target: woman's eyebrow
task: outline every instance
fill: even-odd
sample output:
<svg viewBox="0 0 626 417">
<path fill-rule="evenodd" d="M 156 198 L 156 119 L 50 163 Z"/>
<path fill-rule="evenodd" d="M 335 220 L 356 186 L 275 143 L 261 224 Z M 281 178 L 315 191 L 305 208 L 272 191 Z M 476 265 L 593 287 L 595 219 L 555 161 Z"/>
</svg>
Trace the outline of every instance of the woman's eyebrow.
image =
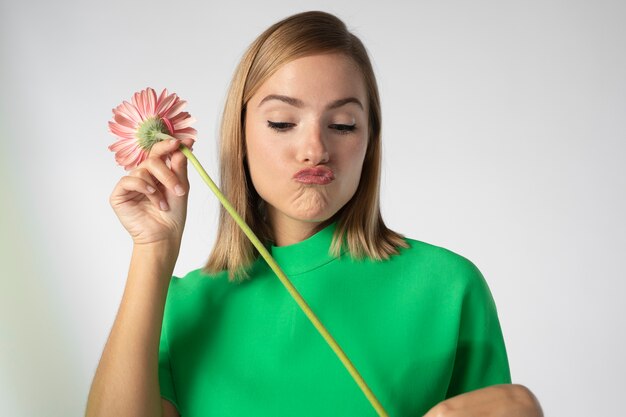
<svg viewBox="0 0 626 417">
<path fill-rule="evenodd" d="M 303 101 L 299 99 L 283 95 L 270 94 L 261 100 L 258 106 L 259 107 L 266 102 L 272 100 L 278 100 L 298 108 L 304 107 Z M 349 97 L 336 100 L 327 105 L 326 108 L 328 110 L 337 108 L 349 103 L 354 103 L 358 105 L 362 110 L 364 109 L 362 104 L 357 98 L 353 97 Z"/>
</svg>

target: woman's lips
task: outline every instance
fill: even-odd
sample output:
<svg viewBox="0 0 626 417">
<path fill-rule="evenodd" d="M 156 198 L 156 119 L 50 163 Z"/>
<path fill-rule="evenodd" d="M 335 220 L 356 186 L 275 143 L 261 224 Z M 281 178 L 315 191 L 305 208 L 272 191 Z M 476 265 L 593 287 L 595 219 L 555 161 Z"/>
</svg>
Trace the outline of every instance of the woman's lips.
<svg viewBox="0 0 626 417">
<path fill-rule="evenodd" d="M 334 175 L 331 169 L 324 167 L 317 167 L 315 168 L 309 168 L 298 171 L 293 177 L 294 180 L 301 183 L 308 184 L 324 185 L 328 184 L 334 180 Z"/>
</svg>

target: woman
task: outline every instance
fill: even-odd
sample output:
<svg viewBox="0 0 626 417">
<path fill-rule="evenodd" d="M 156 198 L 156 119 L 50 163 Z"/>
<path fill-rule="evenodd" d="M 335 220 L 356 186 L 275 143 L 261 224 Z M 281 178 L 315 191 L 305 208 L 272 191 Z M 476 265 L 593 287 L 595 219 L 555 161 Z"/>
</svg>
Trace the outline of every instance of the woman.
<svg viewBox="0 0 626 417">
<path fill-rule="evenodd" d="M 508 363 L 493 300 L 481 274 L 470 261 L 447 250 L 407 238 L 384 227 L 378 204 L 381 151 L 379 98 L 372 68 L 363 44 L 336 17 L 319 11 L 297 14 L 273 25 L 250 46 L 234 75 L 223 115 L 221 151 L 221 184 L 223 192 L 257 234 L 354 363 L 390 416 L 540 416 L 541 410 L 530 390 L 510 383 Z M 117 184 L 109 200 L 119 218 L 135 242 L 127 283 L 120 309 L 94 379 L 87 407 L 88 416 L 323 415 L 376 415 L 352 379 L 230 217 L 222 210 L 216 244 L 204 269 L 191 272 L 183 279 L 171 277 L 180 246 L 185 219 L 188 187 L 186 161 L 175 141 L 155 144 L 148 159 Z"/>
</svg>

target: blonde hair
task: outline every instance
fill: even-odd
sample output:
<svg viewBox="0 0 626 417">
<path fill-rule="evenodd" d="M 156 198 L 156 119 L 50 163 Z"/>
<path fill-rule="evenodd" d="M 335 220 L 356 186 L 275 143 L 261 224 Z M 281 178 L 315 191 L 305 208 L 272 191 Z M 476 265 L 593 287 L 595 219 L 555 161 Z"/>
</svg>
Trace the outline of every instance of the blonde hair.
<svg viewBox="0 0 626 417">
<path fill-rule="evenodd" d="M 323 223 L 322 227 L 336 220 L 337 224 L 330 250 L 331 254 L 338 257 L 343 248 L 347 248 L 351 256 L 357 259 L 367 257 L 377 260 L 387 259 L 398 252 L 398 247 L 408 247 L 402 235 L 387 228 L 382 219 L 379 203 L 379 193 L 381 166 L 381 119 L 380 102 L 376 80 L 366 49 L 360 40 L 348 30 L 345 24 L 334 15 L 318 11 L 312 11 L 293 15 L 274 24 L 265 31 L 252 43 L 243 56 L 235 72 L 229 88 L 222 118 L 220 150 L 220 186 L 223 193 L 262 242 L 273 242 L 273 233 L 264 217 L 264 203 L 257 193 L 252 183 L 245 160 L 245 113 L 247 103 L 257 90 L 280 66 L 301 57 L 325 53 L 342 53 L 352 59 L 360 70 L 365 82 L 369 103 L 369 138 L 359 184 L 354 196 L 330 219 Z M 230 281 L 248 279 L 248 269 L 259 255 L 257 251 L 224 208 L 220 207 L 218 232 L 215 245 L 204 268 L 205 272 L 214 274 L 227 269 Z"/>
</svg>

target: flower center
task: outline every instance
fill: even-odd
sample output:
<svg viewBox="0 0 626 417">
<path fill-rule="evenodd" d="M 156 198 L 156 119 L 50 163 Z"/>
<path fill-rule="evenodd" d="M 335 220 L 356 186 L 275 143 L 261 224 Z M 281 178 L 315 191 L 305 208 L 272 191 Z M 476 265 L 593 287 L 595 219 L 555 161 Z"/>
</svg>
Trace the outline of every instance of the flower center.
<svg viewBox="0 0 626 417">
<path fill-rule="evenodd" d="M 171 133 L 164 122 L 158 116 L 154 116 L 147 119 L 139 125 L 135 135 L 138 140 L 138 144 L 143 150 L 149 151 L 153 145 L 163 140 L 164 139 L 163 134 L 170 135 Z"/>
</svg>

